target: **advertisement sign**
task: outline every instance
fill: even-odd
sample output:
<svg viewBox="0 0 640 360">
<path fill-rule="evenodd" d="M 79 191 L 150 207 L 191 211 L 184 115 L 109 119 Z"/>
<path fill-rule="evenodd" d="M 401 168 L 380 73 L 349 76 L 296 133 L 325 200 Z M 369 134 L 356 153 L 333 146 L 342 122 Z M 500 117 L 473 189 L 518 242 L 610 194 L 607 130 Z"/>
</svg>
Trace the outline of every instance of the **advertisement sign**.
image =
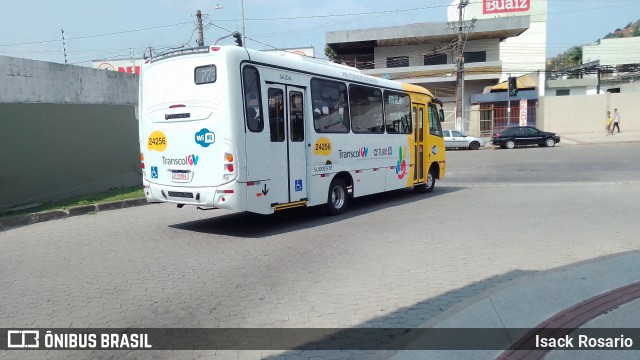
<svg viewBox="0 0 640 360">
<path fill-rule="evenodd" d="M 93 68 L 122 72 L 138 74 L 140 73 L 140 66 L 144 61 L 144 59 L 129 59 L 125 60 L 95 60 L 91 63 Z"/>
<path fill-rule="evenodd" d="M 530 0 L 483 0 L 483 14 L 496 14 L 518 12 L 522 12 L 530 10 Z"/>
<path fill-rule="evenodd" d="M 528 110 L 528 100 L 526 99 L 520 99 L 520 114 L 519 125 L 522 126 L 527 126 Z"/>
</svg>

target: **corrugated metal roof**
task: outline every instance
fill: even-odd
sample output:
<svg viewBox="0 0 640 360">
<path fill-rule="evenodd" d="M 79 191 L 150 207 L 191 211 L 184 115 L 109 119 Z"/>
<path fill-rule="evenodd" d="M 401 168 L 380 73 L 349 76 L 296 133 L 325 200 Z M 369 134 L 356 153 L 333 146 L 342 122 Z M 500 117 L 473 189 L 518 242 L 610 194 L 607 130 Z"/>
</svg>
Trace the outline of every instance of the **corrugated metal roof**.
<svg viewBox="0 0 640 360">
<path fill-rule="evenodd" d="M 524 89 L 533 89 L 537 88 L 537 83 L 531 76 L 527 75 L 523 75 L 516 79 L 517 83 L 517 90 Z M 508 91 L 508 84 L 505 80 L 505 82 L 500 83 L 491 87 L 491 91 Z"/>
</svg>

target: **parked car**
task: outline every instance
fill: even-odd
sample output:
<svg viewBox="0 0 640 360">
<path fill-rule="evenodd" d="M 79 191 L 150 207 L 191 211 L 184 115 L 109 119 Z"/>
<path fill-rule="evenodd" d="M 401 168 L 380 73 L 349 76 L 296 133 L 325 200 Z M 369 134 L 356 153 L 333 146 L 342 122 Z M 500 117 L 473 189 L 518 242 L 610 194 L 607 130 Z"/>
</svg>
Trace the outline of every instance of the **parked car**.
<svg viewBox="0 0 640 360">
<path fill-rule="evenodd" d="M 477 150 L 481 147 L 485 147 L 485 141 L 481 138 L 469 136 L 459 131 L 455 130 L 443 130 L 445 145 L 446 148 L 466 148 L 472 150 Z"/>
<path fill-rule="evenodd" d="M 493 135 L 492 140 L 492 144 L 499 146 L 502 148 L 512 149 L 518 145 L 533 145 L 537 144 L 539 146 L 553 147 L 555 144 L 560 142 L 560 137 L 554 133 L 542 131 L 534 127 L 528 126 L 520 126 L 516 127 L 509 127 Z"/>
</svg>

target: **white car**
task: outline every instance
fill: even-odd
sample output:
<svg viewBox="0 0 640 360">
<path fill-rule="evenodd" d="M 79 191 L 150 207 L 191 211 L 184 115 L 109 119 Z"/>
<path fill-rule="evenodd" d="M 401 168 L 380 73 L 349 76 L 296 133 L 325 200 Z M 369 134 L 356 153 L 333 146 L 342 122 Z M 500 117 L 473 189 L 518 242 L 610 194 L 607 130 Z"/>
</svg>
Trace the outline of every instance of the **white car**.
<svg viewBox="0 0 640 360">
<path fill-rule="evenodd" d="M 472 150 L 477 150 L 481 147 L 485 147 L 485 141 L 481 138 L 469 136 L 459 131 L 455 130 L 443 130 L 445 145 L 446 148 L 466 148 Z"/>
</svg>

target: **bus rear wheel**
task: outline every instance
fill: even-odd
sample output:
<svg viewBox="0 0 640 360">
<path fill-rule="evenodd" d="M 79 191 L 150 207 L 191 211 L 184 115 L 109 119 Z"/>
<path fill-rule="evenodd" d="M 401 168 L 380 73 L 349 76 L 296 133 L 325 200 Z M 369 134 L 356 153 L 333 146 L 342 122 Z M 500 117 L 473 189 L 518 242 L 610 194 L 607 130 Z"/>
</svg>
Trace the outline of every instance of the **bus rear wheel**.
<svg viewBox="0 0 640 360">
<path fill-rule="evenodd" d="M 347 187 L 344 181 L 340 178 L 334 178 L 331 183 L 329 189 L 328 193 L 327 206 L 328 213 L 333 216 L 341 214 L 346 210 L 348 204 L 349 198 Z"/>
</svg>

